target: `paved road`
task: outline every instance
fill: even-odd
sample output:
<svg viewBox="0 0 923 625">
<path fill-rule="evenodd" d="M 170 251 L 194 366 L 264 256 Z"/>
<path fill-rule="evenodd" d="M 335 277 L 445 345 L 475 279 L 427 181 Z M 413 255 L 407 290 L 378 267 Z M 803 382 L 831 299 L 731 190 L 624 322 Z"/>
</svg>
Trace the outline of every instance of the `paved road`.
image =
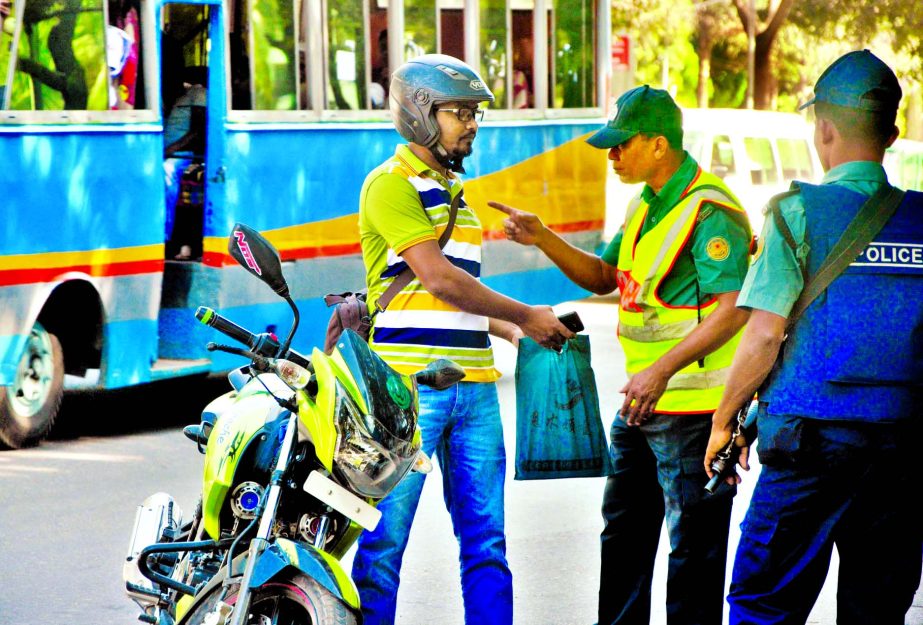
<svg viewBox="0 0 923 625">
<path fill-rule="evenodd" d="M 209 397 L 223 391 L 221 382 L 206 384 L 160 384 L 129 392 L 71 398 L 58 434 L 39 448 L 0 454 L 0 625 L 70 625 L 74 624 L 115 625 L 135 622 L 136 611 L 122 592 L 121 569 L 136 505 L 158 489 L 172 493 L 182 508 L 190 511 L 197 498 L 202 458 L 180 432 Z M 510 464 L 507 494 L 508 555 L 514 575 L 516 625 L 589 625 L 595 621 L 600 496 L 603 488 L 602 478 L 515 482 Z M 438 468 L 428 479 L 404 564 L 405 579 L 399 599 L 399 625 L 461 625 L 463 621 L 457 569 L 458 551 L 441 498 Z M 613 331 L 615 309 L 611 301 L 589 300 L 557 307 L 561 312 L 577 309 L 591 334 L 594 364 L 605 421 L 614 412 L 625 377 Z M 506 374 L 499 384 L 508 452 L 515 449 L 514 351 L 503 344 L 497 350 L 499 368 Z M 835 577 L 832 573 L 808 622 L 817 624 L 835 624 Z M 656 570 L 652 625 L 665 624 L 664 595 L 666 543 L 662 540 Z M 735 506 L 732 548 L 738 538 L 737 526 L 745 508 L 758 470 L 757 466 L 745 477 Z M 923 625 L 923 595 L 919 595 L 906 624 Z"/>
</svg>

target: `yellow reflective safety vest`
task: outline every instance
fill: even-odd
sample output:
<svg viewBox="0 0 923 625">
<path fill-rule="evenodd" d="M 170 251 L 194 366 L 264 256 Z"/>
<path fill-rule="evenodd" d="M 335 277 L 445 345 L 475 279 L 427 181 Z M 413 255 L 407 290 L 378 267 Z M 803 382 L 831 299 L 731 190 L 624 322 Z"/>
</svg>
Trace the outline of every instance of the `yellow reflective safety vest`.
<svg viewBox="0 0 923 625">
<path fill-rule="evenodd" d="M 717 308 L 717 299 L 713 298 L 699 306 L 670 306 L 660 299 L 659 288 L 673 267 L 685 244 L 690 241 L 704 203 L 711 203 L 733 212 L 744 213 L 738 201 L 721 179 L 701 169 L 680 200 L 660 222 L 641 237 L 640 233 L 648 211 L 648 204 L 637 197 L 629 207 L 619 253 L 617 272 L 620 296 L 618 337 L 625 354 L 627 374 L 631 376 L 653 364 L 693 331 L 697 325 Z M 654 410 L 661 413 L 698 413 L 715 411 L 724 388 L 726 376 L 743 330 L 703 360 L 692 363 L 672 376 Z"/>
</svg>

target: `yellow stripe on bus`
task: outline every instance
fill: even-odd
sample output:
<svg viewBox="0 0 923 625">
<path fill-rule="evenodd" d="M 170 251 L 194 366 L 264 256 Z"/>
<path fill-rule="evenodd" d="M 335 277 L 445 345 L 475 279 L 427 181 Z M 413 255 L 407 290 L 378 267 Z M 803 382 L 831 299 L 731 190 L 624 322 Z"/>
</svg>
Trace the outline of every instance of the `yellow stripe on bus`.
<svg viewBox="0 0 923 625">
<path fill-rule="evenodd" d="M 49 269 L 65 267 L 111 265 L 117 263 L 123 263 L 163 259 L 164 253 L 163 243 L 151 245 L 79 251 L 55 252 L 0 256 L 0 270 L 35 269 Z"/>
<path fill-rule="evenodd" d="M 592 223 L 602 223 L 605 213 L 605 182 L 608 164 L 605 151 L 596 149 L 584 142 L 590 133 L 497 172 L 465 181 L 465 201 L 477 212 L 485 231 L 502 231 L 503 214 L 487 206 L 487 200 L 496 200 L 537 214 L 548 224 L 558 225 Z M 359 253 L 358 212 L 345 216 L 265 231 L 261 233 L 281 252 L 315 248 L 318 256 L 331 256 L 340 253 Z M 206 237 L 204 243 L 205 252 L 227 254 L 227 237 Z M 468 228 L 458 227 L 461 242 L 468 242 Z M 472 242 L 477 235 L 473 230 L 470 234 Z"/>
</svg>

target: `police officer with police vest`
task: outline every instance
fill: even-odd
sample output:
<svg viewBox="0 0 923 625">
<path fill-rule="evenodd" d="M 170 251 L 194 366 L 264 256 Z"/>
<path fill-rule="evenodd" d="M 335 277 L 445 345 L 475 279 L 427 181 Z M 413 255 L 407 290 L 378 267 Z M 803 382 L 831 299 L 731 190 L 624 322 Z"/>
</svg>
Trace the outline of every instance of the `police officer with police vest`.
<svg viewBox="0 0 923 625">
<path fill-rule="evenodd" d="M 733 434 L 735 412 L 759 389 L 759 457 L 762 467 L 743 525 L 728 598 L 731 624 L 804 624 L 824 583 L 834 544 L 840 556 L 837 623 L 902 625 L 921 577 L 921 524 L 912 501 L 920 493 L 920 393 L 923 382 L 923 260 L 913 252 L 923 247 L 923 193 L 895 193 L 894 212 L 877 234 L 870 228 L 864 253 L 846 256 L 851 262 L 791 325 L 789 318 L 804 307 L 798 298 L 816 278 L 832 247 L 866 227 L 864 216 L 887 210 L 887 201 L 866 201 L 889 182 L 881 163 L 886 149 L 897 138 L 896 114 L 902 93 L 894 72 L 868 50 L 850 52 L 833 63 L 817 80 L 812 101 L 816 118 L 814 141 L 826 173 L 820 185 L 798 184 L 795 190 L 773 200 L 764 227 L 763 248 L 749 271 L 737 305 L 752 311 L 713 424 L 705 460 L 706 471 Z M 739 465 L 748 468 L 745 448 Z"/>
<path fill-rule="evenodd" d="M 721 625 L 728 535 L 734 487 L 706 496 L 707 477 L 701 465 L 715 409 L 747 314 L 734 306 L 749 263 L 750 226 L 736 197 L 718 177 L 703 171 L 683 147 L 682 113 L 668 92 L 644 86 L 623 93 L 608 124 L 588 139 L 588 144 L 606 150 L 616 173 L 625 184 L 645 183 L 642 193 L 630 203 L 624 225 L 600 258 L 573 246 L 545 226 L 537 216 L 493 201 L 488 204 L 508 214 L 504 224 L 508 239 L 538 247 L 576 283 L 598 294 L 620 290 L 618 333 L 630 379 L 622 390 L 626 397 L 611 430 L 611 453 L 616 471 L 607 480 L 602 509 L 605 525 L 601 538 L 601 567 L 599 597 L 599 625 L 647 625 L 650 619 L 651 583 L 661 529 L 665 517 L 671 545 L 668 567 L 667 610 L 669 624 Z"/>
</svg>

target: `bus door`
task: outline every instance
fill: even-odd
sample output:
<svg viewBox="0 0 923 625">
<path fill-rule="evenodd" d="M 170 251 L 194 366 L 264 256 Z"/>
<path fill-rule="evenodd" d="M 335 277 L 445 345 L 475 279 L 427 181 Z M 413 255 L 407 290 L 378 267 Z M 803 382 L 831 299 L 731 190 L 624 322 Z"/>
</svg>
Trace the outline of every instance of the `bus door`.
<svg viewBox="0 0 923 625">
<path fill-rule="evenodd" d="M 193 4 L 169 3 L 162 6 L 164 28 L 161 34 L 161 57 L 162 109 L 164 124 L 164 152 L 167 218 L 165 260 L 194 261 L 201 260 L 206 197 L 215 192 L 222 196 L 221 149 L 224 100 L 222 70 L 223 56 L 218 48 L 222 48 L 220 4 L 197 3 Z"/>
<path fill-rule="evenodd" d="M 226 117 L 224 27 L 220 0 L 192 2 L 168 2 L 161 6 L 161 85 L 164 134 L 164 166 L 166 211 L 164 276 L 158 324 L 159 334 L 158 348 L 160 377 L 181 373 L 190 365 L 189 360 L 206 358 L 202 332 L 192 313 L 197 305 L 216 304 L 215 284 L 210 274 L 213 270 L 203 264 L 203 238 L 208 235 L 209 217 L 220 211 L 224 196 L 224 121 Z"/>
</svg>

